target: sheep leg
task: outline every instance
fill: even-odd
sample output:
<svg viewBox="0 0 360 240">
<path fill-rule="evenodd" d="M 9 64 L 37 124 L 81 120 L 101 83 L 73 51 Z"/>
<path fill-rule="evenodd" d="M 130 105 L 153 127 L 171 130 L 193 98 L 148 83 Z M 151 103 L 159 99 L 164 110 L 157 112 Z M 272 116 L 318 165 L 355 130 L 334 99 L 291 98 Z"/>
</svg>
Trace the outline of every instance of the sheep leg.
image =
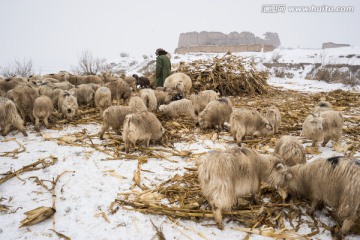
<svg viewBox="0 0 360 240">
<path fill-rule="evenodd" d="M 330 138 L 331 137 L 326 136 L 328 137 L 325 137 L 323 143 L 322 142 L 322 147 L 325 147 L 328 142 L 329 142 Z"/>
<path fill-rule="evenodd" d="M 354 224 L 354 219 L 350 218 L 348 218 L 344 220 L 342 224 L 342 226 L 340 231 L 344 236 L 345 234 L 346 236 L 347 232 L 348 234 L 351 228 Z"/>
<path fill-rule="evenodd" d="M 24 121 L 25 124 L 26 122 L 26 116 L 25 112 L 21 109 L 19 109 L 20 113 L 21 116 Z"/>
<path fill-rule="evenodd" d="M 39 127 L 40 123 L 39 117 L 35 117 L 35 129 L 36 131 L 40 131 L 40 125 Z"/>
<path fill-rule="evenodd" d="M 313 140 L 312 145 L 312 147 L 317 147 L 317 140 Z"/>
<path fill-rule="evenodd" d="M 50 126 L 48 121 L 49 115 L 46 115 L 43 120 L 46 128 L 50 128 L 48 127 Z"/>
<path fill-rule="evenodd" d="M 239 130 L 236 132 L 235 141 L 236 141 L 238 146 L 241 147 L 241 143 L 244 136 L 243 132 Z"/>
<path fill-rule="evenodd" d="M 99 133 L 99 137 L 102 141 L 103 140 L 103 136 L 106 130 L 107 131 L 109 128 L 109 124 L 105 121 L 104 120 L 103 125 Z"/>
<path fill-rule="evenodd" d="M 215 204 L 211 204 L 212 212 L 213 210 L 214 219 L 219 229 L 223 230 L 224 228 L 224 226 L 222 222 L 222 218 L 221 209 L 216 206 Z"/>
<path fill-rule="evenodd" d="M 315 211 L 319 209 L 320 207 L 321 209 L 321 206 L 320 201 L 316 200 L 313 200 L 310 208 L 308 212 L 310 215 L 313 215 Z"/>
<path fill-rule="evenodd" d="M 146 139 L 146 147 L 149 147 L 150 142 L 150 138 Z"/>
<path fill-rule="evenodd" d="M 3 131 L 2 135 L 5 136 L 6 136 L 10 129 L 11 125 L 12 124 L 6 124 L 3 129 Z"/>
<path fill-rule="evenodd" d="M 21 121 L 16 121 L 11 124 L 20 131 L 24 136 L 28 136 L 23 125 L 23 122 Z"/>
</svg>

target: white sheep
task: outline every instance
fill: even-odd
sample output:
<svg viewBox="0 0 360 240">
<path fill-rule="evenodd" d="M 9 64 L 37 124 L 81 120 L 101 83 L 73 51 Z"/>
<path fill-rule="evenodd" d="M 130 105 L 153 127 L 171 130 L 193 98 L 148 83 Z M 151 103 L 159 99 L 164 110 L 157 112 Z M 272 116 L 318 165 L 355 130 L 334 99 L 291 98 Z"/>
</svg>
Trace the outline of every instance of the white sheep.
<svg viewBox="0 0 360 240">
<path fill-rule="evenodd" d="M 33 115 L 35 119 L 35 130 L 38 131 L 40 130 L 40 119 L 43 119 L 44 125 L 45 123 L 46 128 L 49 128 L 49 125 L 48 118 L 52 115 L 53 111 L 53 103 L 51 99 L 47 96 L 41 96 L 37 98 L 36 98 L 34 102 Z"/>
<path fill-rule="evenodd" d="M 170 103 L 167 105 L 160 105 L 159 107 L 159 111 L 163 112 L 166 115 L 172 118 L 178 117 L 181 116 L 186 116 L 191 118 L 195 120 L 196 118 L 194 107 L 191 101 L 187 99 L 182 99 L 180 100 L 174 101 Z"/>
<path fill-rule="evenodd" d="M 279 109 L 275 106 L 273 105 L 269 107 L 266 110 L 265 118 L 268 120 L 272 128 L 272 130 L 268 133 L 272 134 L 275 134 L 279 132 L 279 130 L 278 130 L 281 123 L 281 115 Z"/>
<path fill-rule="evenodd" d="M 190 99 L 192 102 L 194 106 L 195 112 L 198 114 L 202 111 L 204 110 L 208 103 L 209 103 L 214 100 L 218 99 L 219 95 L 219 94 L 212 90 L 205 90 L 198 93 L 199 94 L 194 94 L 190 95 Z"/>
<path fill-rule="evenodd" d="M 236 109 L 231 113 L 230 118 L 230 123 L 231 129 L 230 131 L 238 145 L 241 146 L 241 143 L 245 136 L 261 136 L 268 134 L 272 129 L 272 128 L 268 120 L 262 116 L 259 112 L 254 109 L 248 109 L 243 108 L 239 109 Z"/>
<path fill-rule="evenodd" d="M 78 105 L 76 96 L 74 96 L 71 92 L 67 91 L 63 91 L 59 94 L 58 107 L 58 108 L 62 113 L 67 120 L 71 120 L 77 115 L 78 111 Z"/>
<path fill-rule="evenodd" d="M 279 155 L 285 162 L 286 166 L 292 166 L 298 164 L 302 164 L 306 163 L 305 150 L 301 143 L 298 141 L 296 137 L 292 136 L 283 136 L 277 141 L 276 142 L 275 149 L 275 153 Z"/>
<path fill-rule="evenodd" d="M 233 148 L 231 149 L 212 151 L 201 157 L 198 169 L 198 176 L 202 193 L 208 201 L 212 209 L 215 221 L 220 229 L 224 228 L 222 221 L 222 216 L 221 211 L 226 210 L 230 210 L 232 206 L 236 203 L 237 198 L 243 196 L 250 194 L 255 201 L 257 191 L 259 191 L 261 182 L 266 182 L 275 187 L 280 183 L 283 183 L 285 178 L 285 167 L 280 158 L 276 155 L 263 155 L 247 148 Z"/>
<path fill-rule="evenodd" d="M 164 132 L 164 128 L 162 126 L 160 122 L 155 115 L 151 112 L 145 111 L 141 112 L 127 115 L 124 122 L 123 129 L 122 137 L 125 144 L 125 151 L 129 153 L 130 147 L 135 147 L 138 141 L 145 141 L 147 147 L 149 146 L 150 140 L 159 140 L 162 136 Z"/>
<path fill-rule="evenodd" d="M 0 126 L 2 130 L 2 136 L 6 136 L 12 126 L 19 130 L 25 136 L 27 136 L 27 134 L 24 127 L 24 122 L 18 112 L 16 106 L 14 102 L 6 98 L 2 97 L 0 97 Z"/>
<path fill-rule="evenodd" d="M 221 98 L 210 102 L 202 112 L 200 112 L 198 119 L 197 125 L 202 129 L 217 127 L 220 131 L 222 129 L 225 122 L 229 122 L 230 116 L 232 112 L 232 104 L 229 98 Z"/>
<path fill-rule="evenodd" d="M 111 94 L 111 92 L 109 88 L 105 87 L 101 87 L 97 89 L 95 93 L 95 105 L 100 111 L 100 116 L 103 116 L 103 111 L 112 105 Z"/>
<path fill-rule="evenodd" d="M 359 198 L 360 194 L 360 160 L 357 158 L 350 158 L 337 156 L 326 159 L 318 159 L 306 164 L 299 164 L 288 168 L 284 183 L 279 185 L 287 188 L 291 192 L 302 196 L 311 200 L 312 202 L 310 213 L 313 213 L 322 203 L 334 209 L 338 220 L 341 226 L 340 232 L 344 235 L 348 233 L 360 215 L 360 202 Z"/>
<path fill-rule="evenodd" d="M 131 97 L 129 103 L 129 107 L 131 107 L 137 110 L 138 111 L 147 111 L 148 109 L 143 100 L 141 97 L 133 96 L 135 97 Z"/>
<path fill-rule="evenodd" d="M 190 77 L 184 73 L 178 72 L 179 73 L 174 73 L 167 77 L 164 82 L 164 87 L 167 88 L 172 88 L 177 90 L 184 94 L 185 96 L 189 96 L 192 85 L 192 82 Z"/>
<path fill-rule="evenodd" d="M 149 111 L 156 111 L 157 107 L 157 100 L 155 95 L 154 90 L 150 89 L 142 89 L 140 92 L 140 96 L 144 102 Z"/>
<path fill-rule="evenodd" d="M 309 114 L 302 125 L 302 127 L 301 136 L 306 138 L 312 140 L 312 145 L 313 147 L 317 146 L 318 142 L 324 139 L 323 122 L 323 118 L 318 115 L 313 114 Z"/>
</svg>

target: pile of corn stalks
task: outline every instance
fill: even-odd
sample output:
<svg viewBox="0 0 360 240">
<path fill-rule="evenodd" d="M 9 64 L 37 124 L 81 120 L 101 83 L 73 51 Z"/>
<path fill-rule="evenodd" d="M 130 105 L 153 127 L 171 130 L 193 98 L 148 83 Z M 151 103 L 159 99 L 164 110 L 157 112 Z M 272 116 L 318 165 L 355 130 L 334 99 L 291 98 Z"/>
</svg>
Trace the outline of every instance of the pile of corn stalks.
<svg viewBox="0 0 360 240">
<path fill-rule="evenodd" d="M 252 63 L 244 60 L 242 57 L 235 56 L 228 53 L 221 58 L 215 57 L 210 60 L 198 60 L 188 63 L 181 62 L 179 66 L 178 71 L 185 73 L 193 80 L 193 88 L 196 92 L 204 90 L 214 90 L 221 93 L 221 95 L 228 96 L 236 96 L 242 94 L 264 94 L 268 92 L 270 88 L 266 81 L 269 77 L 269 73 L 264 71 L 258 71 Z"/>
</svg>

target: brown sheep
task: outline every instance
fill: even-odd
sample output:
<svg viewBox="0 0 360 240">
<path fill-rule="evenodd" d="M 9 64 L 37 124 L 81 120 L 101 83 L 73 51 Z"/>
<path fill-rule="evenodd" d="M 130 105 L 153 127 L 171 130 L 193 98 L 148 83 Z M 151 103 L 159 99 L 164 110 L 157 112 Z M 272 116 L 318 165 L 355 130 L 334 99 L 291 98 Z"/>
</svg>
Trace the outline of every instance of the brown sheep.
<svg viewBox="0 0 360 240">
<path fill-rule="evenodd" d="M 241 143 L 245 136 L 256 136 L 269 134 L 267 133 L 272 130 L 272 128 L 268 120 L 262 116 L 259 112 L 254 109 L 247 109 L 243 108 L 241 109 L 237 109 L 232 112 L 230 118 L 231 133 L 239 146 L 241 146 Z"/>
<path fill-rule="evenodd" d="M 124 81 L 128 83 L 128 85 L 133 89 L 131 90 L 135 90 L 136 88 L 136 84 L 137 86 L 136 81 L 136 79 L 132 76 L 125 76 L 124 79 Z"/>
<path fill-rule="evenodd" d="M 287 188 L 290 192 L 301 195 L 311 200 L 312 204 L 310 213 L 313 213 L 320 205 L 321 202 L 334 209 L 339 222 L 341 226 L 341 233 L 345 235 L 348 234 L 356 219 L 359 219 L 360 213 L 360 202 L 359 198 L 360 194 L 360 160 L 355 158 L 337 157 L 332 157 L 327 159 L 318 159 L 306 164 L 300 164 L 288 168 L 285 181 L 283 186 Z"/>
<path fill-rule="evenodd" d="M 135 78 L 136 82 L 136 85 L 139 85 L 141 89 L 142 88 L 148 88 L 150 86 L 150 82 L 148 78 L 144 77 L 140 76 L 142 77 L 137 76 L 139 75 L 133 74 L 132 77 Z"/>
<path fill-rule="evenodd" d="M 48 78 L 56 79 L 57 80 L 61 82 L 68 81 L 70 74 L 66 72 L 59 72 L 61 73 L 47 74 L 43 75 L 42 77 L 43 79 Z"/>
<path fill-rule="evenodd" d="M 94 104 L 94 100 L 95 92 L 90 85 L 86 84 L 81 84 L 77 86 L 76 86 L 75 90 L 78 103 L 78 105 L 86 105 L 93 106 Z"/>
<path fill-rule="evenodd" d="M 279 155 L 285 162 L 286 166 L 292 166 L 298 164 L 302 164 L 306 163 L 305 150 L 301 143 L 298 141 L 296 137 L 290 136 L 283 136 L 276 142 L 275 149 L 275 153 Z"/>
<path fill-rule="evenodd" d="M 114 130 L 116 134 L 120 135 L 121 133 L 121 128 L 123 125 L 126 115 L 137 112 L 135 111 L 137 110 L 133 108 L 128 106 L 112 106 L 108 108 L 103 112 L 103 124 L 101 129 L 99 133 L 99 138 L 102 139 L 104 134 L 111 126 L 113 130 Z"/>
<path fill-rule="evenodd" d="M 155 140 L 153 141 L 159 140 L 162 136 L 164 132 L 164 128 L 162 126 L 160 122 L 155 115 L 151 112 L 144 111 L 137 113 L 131 114 L 126 116 L 124 123 L 122 136 L 125 144 L 125 151 L 129 153 L 130 147 L 134 147 L 138 141 L 145 141 L 147 147 L 149 146 L 150 140 Z"/>
<path fill-rule="evenodd" d="M 102 87 L 104 84 L 100 77 L 99 77 L 95 75 L 90 75 L 80 76 L 69 74 L 69 76 L 68 81 L 72 84 L 76 86 L 79 85 L 84 84 L 88 84 L 92 83 L 101 85 Z"/>
<path fill-rule="evenodd" d="M 39 96 L 38 91 L 34 88 L 28 85 L 23 84 L 25 85 L 20 85 L 16 86 L 13 90 L 13 98 L 15 103 L 17 107 L 18 108 L 23 120 L 26 121 L 26 116 L 30 117 L 31 122 L 34 122 L 33 112 L 33 108 L 35 99 Z"/>
<path fill-rule="evenodd" d="M 197 125 L 202 129 L 217 127 L 220 131 L 222 129 L 225 122 L 229 122 L 230 116 L 232 112 L 232 105 L 231 101 L 227 98 L 221 98 L 210 102 L 206 107 L 199 115 L 198 121 Z"/>
<path fill-rule="evenodd" d="M 52 115 L 53 111 L 53 103 L 51 99 L 47 96 L 41 96 L 37 98 L 36 98 L 34 102 L 33 114 L 35 119 L 35 130 L 38 131 L 40 130 L 40 119 L 43 119 L 43 121 L 45 125 L 46 128 L 49 128 L 49 125 L 48 118 Z"/>
<path fill-rule="evenodd" d="M 123 99 L 124 102 L 128 99 L 130 98 L 132 90 L 131 88 L 124 80 L 120 79 L 118 80 L 109 82 L 104 86 L 109 88 L 111 92 L 111 96 L 112 100 L 116 99 L 118 102 L 119 104 L 120 99 Z"/>
<path fill-rule="evenodd" d="M 285 173 L 285 168 L 280 158 L 275 155 L 263 155 L 247 148 L 234 148 L 224 150 L 212 151 L 204 155 L 198 169 L 198 176 L 202 193 L 208 201 L 212 209 L 215 221 L 220 229 L 224 228 L 222 221 L 222 216 L 221 211 L 226 210 L 230 210 L 232 206 L 236 203 L 237 198 L 249 194 L 255 199 L 256 193 L 259 191 L 261 182 L 267 182 L 275 187 L 280 183 L 284 183 Z"/>
<path fill-rule="evenodd" d="M 13 78 L 0 79 L 0 88 L 4 90 L 3 91 L 7 92 L 8 91 L 15 88 L 17 85 L 26 83 L 27 82 L 23 79 L 25 78 L 15 77 L 11 77 Z"/>
<path fill-rule="evenodd" d="M 25 123 L 24 122 L 18 112 L 16 106 L 14 102 L 6 98 L 2 97 L 0 97 L 0 126 L 2 129 L 2 136 L 6 136 L 12 126 L 18 129 L 24 136 L 28 136 L 23 125 Z"/>
</svg>

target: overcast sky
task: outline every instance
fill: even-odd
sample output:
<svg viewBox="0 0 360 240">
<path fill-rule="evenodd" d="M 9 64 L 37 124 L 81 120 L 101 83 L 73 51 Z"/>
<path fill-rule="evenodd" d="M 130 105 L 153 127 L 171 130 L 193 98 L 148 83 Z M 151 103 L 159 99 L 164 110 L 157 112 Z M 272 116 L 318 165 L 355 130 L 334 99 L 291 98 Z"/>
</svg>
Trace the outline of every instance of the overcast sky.
<svg viewBox="0 0 360 240">
<path fill-rule="evenodd" d="M 301 1 L 259 0 L 253 1 L 235 0 L 63 0 L 0 0 L 0 28 L 1 32 L 0 43 L 0 66 L 7 65 L 15 60 L 24 58 L 31 59 L 37 67 L 41 66 L 56 65 L 69 66 L 76 63 L 81 51 L 90 50 L 95 56 L 105 58 L 109 60 L 118 59 L 121 52 L 125 52 L 133 56 L 152 55 L 157 48 L 161 47 L 173 53 L 177 46 L 180 33 L 194 31 L 219 31 L 227 34 L 233 31 L 250 31 L 260 37 L 267 31 L 277 32 L 284 47 L 320 48 L 323 42 L 332 41 L 338 43 L 348 43 L 352 45 L 360 45 L 360 1 L 353 0 L 333 1 L 335 0 Z M 304 5 L 355 6 L 355 11 L 351 13 L 262 13 L 261 9 L 264 4 L 278 4 L 284 2 L 288 5 Z"/>
</svg>

